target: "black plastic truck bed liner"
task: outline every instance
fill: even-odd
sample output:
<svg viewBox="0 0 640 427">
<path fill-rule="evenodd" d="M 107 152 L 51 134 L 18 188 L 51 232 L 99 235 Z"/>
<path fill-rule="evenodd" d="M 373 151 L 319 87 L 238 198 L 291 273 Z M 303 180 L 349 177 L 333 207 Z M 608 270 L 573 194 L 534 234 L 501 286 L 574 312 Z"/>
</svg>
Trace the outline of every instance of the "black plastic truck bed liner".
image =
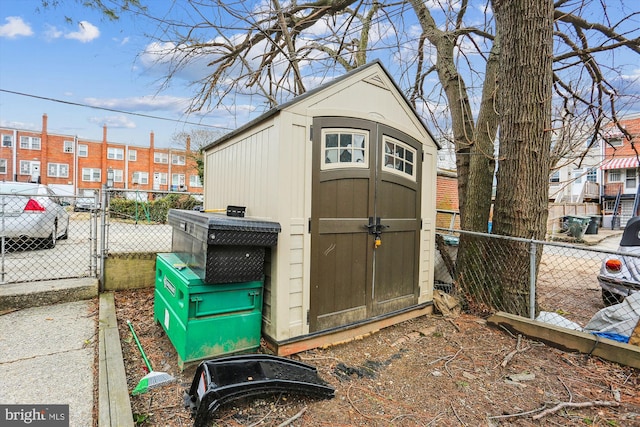
<svg viewBox="0 0 640 427">
<path fill-rule="evenodd" d="M 226 357 L 204 361 L 198 366 L 190 388 L 185 394 L 185 407 L 190 408 L 195 427 L 205 426 L 211 416 L 220 406 L 236 399 L 252 396 L 277 393 L 281 392 L 301 394 L 321 398 L 333 398 L 335 390 L 318 377 L 316 368 L 312 366 L 293 360 L 281 357 L 263 354 L 251 354 Z"/>
</svg>

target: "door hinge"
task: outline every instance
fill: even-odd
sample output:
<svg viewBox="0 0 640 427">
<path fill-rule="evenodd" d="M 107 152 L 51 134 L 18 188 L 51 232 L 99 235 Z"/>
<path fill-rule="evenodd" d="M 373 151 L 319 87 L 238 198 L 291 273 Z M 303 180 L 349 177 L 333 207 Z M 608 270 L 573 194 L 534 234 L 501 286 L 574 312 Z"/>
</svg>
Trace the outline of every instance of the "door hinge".
<svg viewBox="0 0 640 427">
<path fill-rule="evenodd" d="M 421 161 L 424 162 L 424 152 L 421 152 Z"/>
<path fill-rule="evenodd" d="M 308 233 L 311 234 L 312 228 L 311 222 L 311 218 L 309 218 L 308 221 Z"/>
<path fill-rule="evenodd" d="M 313 126 L 310 126 L 309 129 L 309 140 L 312 141 L 313 139 Z"/>
<path fill-rule="evenodd" d="M 309 325 L 310 323 L 310 312 L 311 311 L 307 310 L 306 315 L 306 324 Z"/>
</svg>

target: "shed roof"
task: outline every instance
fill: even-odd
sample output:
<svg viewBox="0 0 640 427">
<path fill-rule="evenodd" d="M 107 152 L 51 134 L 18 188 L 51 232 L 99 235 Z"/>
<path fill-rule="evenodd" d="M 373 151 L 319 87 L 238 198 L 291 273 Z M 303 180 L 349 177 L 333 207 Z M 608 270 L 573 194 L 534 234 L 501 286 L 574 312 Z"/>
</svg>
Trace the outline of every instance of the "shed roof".
<svg viewBox="0 0 640 427">
<path fill-rule="evenodd" d="M 433 135 L 426 126 L 424 122 L 410 103 L 395 81 L 379 60 L 375 60 L 365 65 L 357 68 L 345 74 L 302 94 L 295 97 L 291 100 L 275 107 L 269 110 L 258 117 L 248 122 L 236 129 L 230 132 L 203 148 L 205 150 L 222 143 L 266 120 L 284 110 L 346 79 L 363 72 L 372 67 L 377 67 L 382 70 L 393 84 L 396 91 L 400 95 L 423 128 L 433 141 L 439 150 L 441 147 Z"/>
</svg>

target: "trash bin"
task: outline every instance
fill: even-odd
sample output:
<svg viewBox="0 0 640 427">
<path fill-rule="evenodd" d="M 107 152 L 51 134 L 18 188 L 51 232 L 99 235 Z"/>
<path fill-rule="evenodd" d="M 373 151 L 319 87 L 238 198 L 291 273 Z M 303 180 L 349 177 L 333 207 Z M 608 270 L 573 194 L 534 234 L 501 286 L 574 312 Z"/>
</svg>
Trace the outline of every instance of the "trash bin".
<svg viewBox="0 0 640 427">
<path fill-rule="evenodd" d="M 568 232 L 569 235 L 579 239 L 583 237 L 591 219 L 590 217 L 586 216 L 567 216 Z"/>
<path fill-rule="evenodd" d="M 586 229 L 585 234 L 593 235 L 594 234 L 598 234 L 599 227 L 601 215 L 590 215 L 590 220 Z"/>
<path fill-rule="evenodd" d="M 178 354 L 178 366 L 183 369 L 185 363 L 223 355 L 257 350 L 260 345 L 262 319 L 263 281 L 209 284 L 204 283 L 192 269 L 187 266 L 174 253 L 159 253 L 156 259 L 156 274 L 154 298 L 154 320 L 161 325 Z"/>
</svg>

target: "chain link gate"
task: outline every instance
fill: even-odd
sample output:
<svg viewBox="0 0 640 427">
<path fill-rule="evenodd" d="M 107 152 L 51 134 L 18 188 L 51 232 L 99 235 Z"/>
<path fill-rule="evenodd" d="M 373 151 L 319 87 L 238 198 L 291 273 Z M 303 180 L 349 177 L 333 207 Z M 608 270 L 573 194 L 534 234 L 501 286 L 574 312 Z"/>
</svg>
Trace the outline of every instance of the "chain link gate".
<svg viewBox="0 0 640 427">
<path fill-rule="evenodd" d="M 5 284 L 98 276 L 98 217 L 101 213 L 97 196 L 91 198 L 94 202 L 87 205 L 80 205 L 80 199 L 88 199 L 71 196 L 57 197 L 47 197 L 47 201 L 43 200 L 40 194 L 21 194 L 17 198 L 16 193 L 0 192 L 0 285 Z M 28 237 L 36 234 L 33 230 L 42 226 L 42 217 L 52 210 L 59 210 L 60 215 L 53 226 L 56 232 L 52 231 L 50 237 Z"/>
</svg>

